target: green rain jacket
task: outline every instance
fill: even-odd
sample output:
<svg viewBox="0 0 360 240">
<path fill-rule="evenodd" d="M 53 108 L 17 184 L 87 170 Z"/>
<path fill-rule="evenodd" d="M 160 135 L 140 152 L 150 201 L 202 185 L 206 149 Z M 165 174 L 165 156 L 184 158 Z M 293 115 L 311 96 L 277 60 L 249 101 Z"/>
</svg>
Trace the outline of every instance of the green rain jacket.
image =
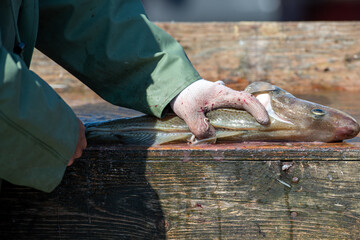
<svg viewBox="0 0 360 240">
<path fill-rule="evenodd" d="M 135 109 L 159 117 L 163 115 L 169 102 L 186 87 L 201 78 L 189 61 L 180 45 L 166 33 L 148 20 L 140 0 L 10 0 L 0 0 L 0 7 L 0 177 L 14 184 L 29 186 L 49 193 L 60 183 L 69 160 L 74 153 L 78 137 L 78 123 L 75 115 L 68 105 L 38 76 L 29 69 L 32 53 L 35 46 L 41 51 L 62 66 L 106 100 L 114 104 Z M 14 45 L 20 41 L 25 42 L 26 46 L 21 57 L 13 53 Z"/>
</svg>

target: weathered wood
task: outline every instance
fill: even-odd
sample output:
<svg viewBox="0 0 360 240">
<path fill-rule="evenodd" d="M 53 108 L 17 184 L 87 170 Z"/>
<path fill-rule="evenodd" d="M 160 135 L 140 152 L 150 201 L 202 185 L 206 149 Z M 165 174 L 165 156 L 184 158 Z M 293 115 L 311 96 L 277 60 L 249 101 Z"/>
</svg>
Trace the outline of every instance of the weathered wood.
<svg viewBox="0 0 360 240">
<path fill-rule="evenodd" d="M 195 66 L 204 78 L 215 81 L 220 79 L 225 81 L 230 86 L 236 89 L 242 89 L 253 81 L 265 80 L 281 87 L 287 87 L 299 92 L 305 92 L 309 89 L 332 89 L 352 91 L 360 91 L 358 80 L 360 76 L 360 22 L 241 22 L 239 23 L 159 23 L 159 26 L 166 30 L 180 42 Z"/>
<path fill-rule="evenodd" d="M 153 171 L 148 180 L 155 189 L 159 189 L 158 194 L 167 219 L 174 226 L 167 234 L 170 239 L 258 239 L 262 238 L 273 239 L 355 239 L 360 236 L 358 225 L 360 220 L 358 184 L 354 184 L 354 176 L 358 175 L 359 162 L 343 163 L 331 163 L 324 165 L 318 162 L 295 162 L 289 173 L 281 172 L 280 167 L 281 163 L 273 162 L 249 162 L 245 161 L 227 162 L 203 162 L 195 161 L 185 164 L 180 161 L 166 163 L 167 171 L 163 172 L 164 163 L 151 164 Z M 292 184 L 291 180 L 293 176 L 297 176 L 301 181 L 297 184 Z M 281 184 L 278 179 L 291 184 L 290 188 Z"/>
<path fill-rule="evenodd" d="M 292 147 L 285 144 L 262 145 L 258 148 L 235 144 L 185 148 L 156 147 L 146 150 L 123 148 L 116 146 L 90 146 L 83 157 L 68 169 L 61 185 L 51 194 L 42 193 L 26 188 L 5 184 L 0 195 L 0 236 L 4 238 L 11 236 L 17 239 L 36 239 L 40 238 L 75 239 L 205 239 L 359 239 L 360 209 L 359 177 L 360 161 L 326 161 L 315 156 L 312 160 L 312 151 L 302 150 L 302 154 L 286 151 Z M 281 151 L 271 152 L 273 148 L 284 149 L 284 160 L 280 160 L 282 155 Z M 348 151 L 347 144 L 336 144 L 344 152 Z M 312 147 L 326 154 L 326 150 L 316 144 Z M 356 151 L 359 160 L 359 148 L 356 142 L 352 150 Z M 282 170 L 282 165 L 292 165 L 287 171 Z M 269 149 L 266 155 L 257 149 Z M 279 158 L 269 158 L 267 154 L 276 155 Z M 299 179 L 297 183 L 293 182 L 293 176 Z"/>
</svg>

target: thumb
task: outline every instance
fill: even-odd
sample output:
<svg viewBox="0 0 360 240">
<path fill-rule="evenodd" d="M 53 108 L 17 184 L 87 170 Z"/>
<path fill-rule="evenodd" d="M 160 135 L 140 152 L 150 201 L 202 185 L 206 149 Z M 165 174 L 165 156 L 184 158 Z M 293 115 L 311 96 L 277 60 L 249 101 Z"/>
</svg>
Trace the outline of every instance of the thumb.
<svg viewBox="0 0 360 240">
<path fill-rule="evenodd" d="M 201 109 L 186 113 L 185 114 L 182 118 L 186 123 L 192 133 L 199 139 L 203 139 L 215 136 L 216 132 L 215 128 L 211 125 L 208 119 L 209 118 L 206 118 L 204 109 L 201 107 L 199 108 Z"/>
</svg>

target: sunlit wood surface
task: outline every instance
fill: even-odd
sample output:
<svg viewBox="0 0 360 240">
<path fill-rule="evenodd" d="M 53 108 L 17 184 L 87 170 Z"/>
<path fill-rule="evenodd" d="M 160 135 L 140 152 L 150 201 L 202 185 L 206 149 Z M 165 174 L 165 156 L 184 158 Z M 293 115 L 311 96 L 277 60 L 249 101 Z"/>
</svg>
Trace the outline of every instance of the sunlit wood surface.
<svg viewBox="0 0 360 240">
<path fill-rule="evenodd" d="M 349 143 L 319 144 L 270 144 L 264 143 L 220 145 L 190 147 L 186 145 L 166 146 L 147 148 L 126 148 L 113 145 L 93 145 L 88 148 L 83 157 L 67 170 L 62 184 L 50 195 L 26 188 L 4 183 L 0 197 L 0 236 L 5 237 L 13 236 L 17 239 L 76 239 L 267 239 L 358 239 L 360 235 L 360 197 L 359 186 L 360 153 L 359 140 Z"/>
<path fill-rule="evenodd" d="M 281 87 L 287 87 L 299 92 L 306 92 L 310 89 L 331 89 L 353 91 L 360 91 L 358 80 L 360 76 L 360 22 L 258 22 L 218 23 L 159 23 L 159 25 L 177 39 L 184 48 L 190 59 L 203 77 L 215 81 L 220 79 L 233 88 L 242 89 L 253 81 L 266 80 Z"/>
</svg>

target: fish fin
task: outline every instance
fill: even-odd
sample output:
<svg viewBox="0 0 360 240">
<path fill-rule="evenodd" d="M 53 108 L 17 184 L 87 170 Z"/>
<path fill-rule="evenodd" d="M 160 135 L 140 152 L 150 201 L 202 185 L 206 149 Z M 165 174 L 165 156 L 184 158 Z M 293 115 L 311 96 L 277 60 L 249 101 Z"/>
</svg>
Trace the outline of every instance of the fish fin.
<svg viewBox="0 0 360 240">
<path fill-rule="evenodd" d="M 119 137 L 112 133 L 110 128 L 101 128 L 95 127 L 91 126 L 93 127 L 87 127 L 85 130 L 86 139 L 89 141 L 94 142 L 119 142 Z"/>
<path fill-rule="evenodd" d="M 218 131 L 215 137 L 208 138 L 199 140 L 200 139 L 196 139 L 194 135 L 188 140 L 191 145 L 206 144 L 212 144 L 216 143 L 218 139 L 227 138 L 235 136 L 243 135 L 244 131 Z"/>
<path fill-rule="evenodd" d="M 86 127 L 85 130 L 86 133 L 99 132 L 111 132 L 111 128 L 99 127 L 94 126 L 90 127 Z"/>
<path fill-rule="evenodd" d="M 86 129 L 86 134 L 87 140 L 94 142 L 112 142 L 121 143 L 124 145 L 137 145 L 148 146 L 159 145 L 174 142 L 185 142 L 191 135 L 191 133 L 185 132 L 179 133 L 163 132 L 145 131 L 147 130 L 141 131 L 114 131 L 110 128 L 102 128 L 93 127 Z"/>
<path fill-rule="evenodd" d="M 243 135 L 246 131 L 242 130 L 244 131 L 218 131 L 216 135 L 216 136 L 219 140 L 220 142 L 223 139 L 231 139 L 231 137 L 237 137 Z"/>
<path fill-rule="evenodd" d="M 183 133 L 171 134 L 167 133 L 156 137 L 153 143 L 153 145 L 159 145 L 176 142 L 186 142 L 186 138 L 187 139 L 192 135 L 189 133 Z"/>
<path fill-rule="evenodd" d="M 221 131 L 217 132 L 217 137 L 220 138 L 229 137 L 241 134 L 242 134 L 246 131 Z"/>
<path fill-rule="evenodd" d="M 273 91 L 279 89 L 277 86 L 270 84 L 272 83 L 264 82 L 254 82 L 252 83 L 246 87 L 244 91 L 253 94 L 262 92 L 266 92 Z"/>
<path fill-rule="evenodd" d="M 244 91 L 252 94 L 256 96 L 257 95 L 263 93 L 267 93 L 275 91 L 279 94 L 285 94 L 289 96 L 294 97 L 293 95 L 277 86 L 271 84 L 267 82 L 254 82 L 252 83 L 246 87 Z"/>
<path fill-rule="evenodd" d="M 86 137 L 87 141 L 92 142 L 100 142 L 111 143 L 115 142 L 118 143 L 120 142 L 121 144 L 121 138 L 115 134 L 108 134 L 104 135 L 103 132 L 99 131 L 87 131 L 86 133 Z"/>
<path fill-rule="evenodd" d="M 191 140 L 191 138 L 189 141 L 191 145 L 207 144 L 215 144 L 217 139 L 217 137 L 210 137 L 212 138 L 208 138 L 199 140 L 195 138 L 193 139 L 195 140 Z"/>
</svg>

